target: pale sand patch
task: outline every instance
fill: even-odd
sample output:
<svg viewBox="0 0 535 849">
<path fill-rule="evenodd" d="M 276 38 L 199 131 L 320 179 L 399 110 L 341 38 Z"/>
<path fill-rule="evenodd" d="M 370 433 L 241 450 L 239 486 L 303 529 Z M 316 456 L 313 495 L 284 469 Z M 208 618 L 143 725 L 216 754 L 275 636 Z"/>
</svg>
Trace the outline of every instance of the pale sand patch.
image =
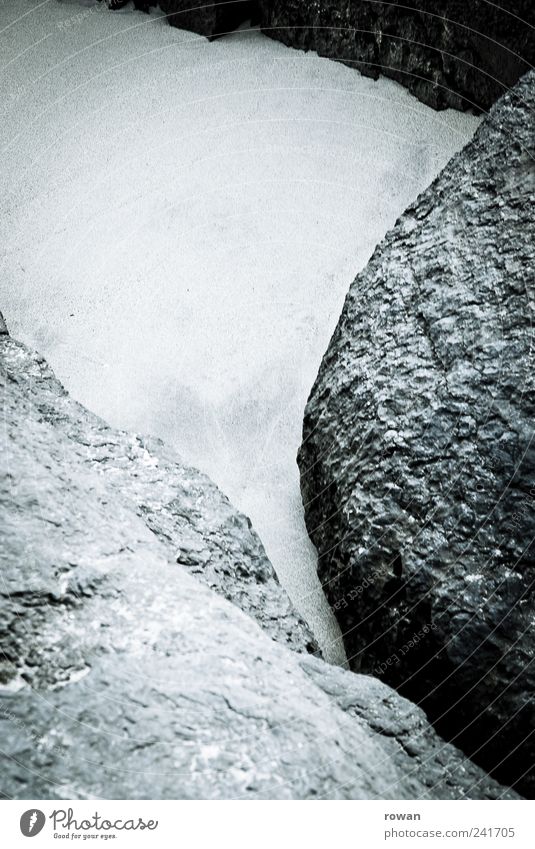
<svg viewBox="0 0 535 849">
<path fill-rule="evenodd" d="M 12 334 L 42 351 L 73 396 L 116 426 L 158 434 L 176 446 L 185 459 L 206 471 L 252 520 L 283 583 L 333 661 L 344 660 L 339 631 L 316 577 L 314 552 L 304 526 L 296 462 L 304 405 L 351 281 L 394 220 L 473 134 L 478 119 L 451 111 L 435 113 L 392 81 L 372 81 L 340 64 L 287 48 L 255 32 L 244 31 L 213 42 L 171 27 L 154 11 L 149 17 L 129 9 L 110 14 L 102 4 L 50 1 L 31 13 L 25 0 L 0 7 L 2 66 L 1 166 L 5 189 L 0 199 L 2 259 L 1 303 Z"/>
</svg>

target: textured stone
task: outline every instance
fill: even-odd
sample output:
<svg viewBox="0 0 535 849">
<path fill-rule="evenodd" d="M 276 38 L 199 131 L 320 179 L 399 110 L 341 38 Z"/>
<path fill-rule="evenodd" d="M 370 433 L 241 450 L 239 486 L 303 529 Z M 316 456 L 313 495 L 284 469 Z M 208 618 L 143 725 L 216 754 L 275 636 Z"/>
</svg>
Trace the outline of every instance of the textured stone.
<svg viewBox="0 0 535 849">
<path fill-rule="evenodd" d="M 535 4 L 530 0 L 511 0 L 506 4 L 495 4 L 482 0 L 412 0 L 408 4 L 399 0 L 330 0 L 321 3 L 308 0 L 260 0 L 262 28 L 266 34 L 294 47 L 316 51 L 320 54 L 352 65 L 373 78 L 383 74 L 407 86 L 419 99 L 436 108 L 487 109 L 535 63 L 535 53 L 532 27 L 535 23 Z"/>
<path fill-rule="evenodd" d="M 70 508 L 71 495 L 66 491 L 57 503 L 45 498 L 46 487 L 31 470 L 34 459 L 30 447 L 36 455 L 45 450 L 50 428 L 54 426 L 56 442 L 63 441 L 95 475 L 95 479 L 129 503 L 147 527 L 168 550 L 167 555 L 257 620 L 270 636 L 298 650 L 317 651 L 317 645 L 307 626 L 297 613 L 279 582 L 249 519 L 235 510 L 228 500 L 206 476 L 185 464 L 159 440 L 126 433 L 111 428 L 68 395 L 45 361 L 8 337 L 1 336 L 4 366 L 20 388 L 20 395 L 9 394 L 4 404 L 25 405 L 29 415 L 25 433 L 19 426 L 11 444 L 12 454 L 3 460 L 19 469 L 26 465 L 28 488 L 20 513 L 36 499 L 52 517 L 44 525 L 50 529 L 50 562 L 54 564 L 54 575 L 61 573 L 76 580 L 79 571 L 72 572 L 68 551 L 55 551 L 51 534 L 56 524 L 60 530 L 64 512 Z M 102 534 L 113 536 L 114 517 L 109 516 L 109 524 L 102 525 Z M 9 490 L 5 494 L 7 508 L 13 495 Z M 11 552 L 14 561 L 22 554 L 16 550 Z M 17 536 L 13 535 L 10 544 L 17 545 Z M 34 422 L 30 415 L 30 410 L 38 415 Z"/>
<path fill-rule="evenodd" d="M 284 639 L 272 641 L 249 616 L 173 562 L 175 543 L 150 529 L 142 503 L 152 513 L 165 512 L 168 530 L 173 522 L 163 491 L 175 494 L 173 517 L 184 522 L 184 558 L 206 566 L 205 549 L 234 570 L 237 542 L 228 529 L 230 507 L 206 478 L 163 460 L 135 437 L 113 431 L 66 396 L 42 359 L 4 334 L 0 337 L 5 473 L 2 477 L 2 564 L 0 649 L 4 657 L 0 697 L 0 732 L 3 751 L 0 794 L 9 798 L 416 798 L 515 798 L 431 730 L 422 712 L 378 681 L 328 666 L 310 655 L 289 650 Z M 239 517 L 242 562 L 257 574 L 258 543 Z M 193 529 L 203 529 L 194 545 L 187 542 Z M 143 480 L 153 475 L 154 501 Z M 255 615 L 250 598 L 243 606 Z"/>
<path fill-rule="evenodd" d="M 493 108 L 471 142 L 405 212 L 352 285 L 307 405 L 299 459 L 307 526 L 319 553 L 319 575 L 340 623 L 352 668 L 378 675 L 424 707 L 440 732 L 503 780 L 533 793 L 535 648 L 534 586 L 535 490 L 533 347 L 534 269 L 533 225 L 535 198 L 534 144 L 535 74 L 529 74 Z"/>
<path fill-rule="evenodd" d="M 193 4 L 188 0 L 160 0 L 159 5 L 163 12 L 167 15 L 170 24 L 179 28 L 195 32 L 210 38 L 230 32 L 251 18 L 255 4 L 249 0 L 234 0 L 230 2 L 218 2 L 198 4 Z"/>
</svg>

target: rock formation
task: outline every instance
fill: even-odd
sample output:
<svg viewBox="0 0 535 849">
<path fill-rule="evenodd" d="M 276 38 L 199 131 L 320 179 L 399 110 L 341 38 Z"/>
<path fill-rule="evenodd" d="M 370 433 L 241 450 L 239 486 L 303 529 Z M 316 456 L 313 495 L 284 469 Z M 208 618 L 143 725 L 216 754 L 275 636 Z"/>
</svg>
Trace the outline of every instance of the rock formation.
<svg viewBox="0 0 535 849">
<path fill-rule="evenodd" d="M 206 476 L 183 463 L 159 439 L 145 438 L 114 430 L 71 398 L 44 362 L 7 337 L 4 356 L 14 358 L 20 369 L 20 385 L 26 396 L 6 400 L 11 403 L 42 413 L 38 427 L 29 416 L 25 434 L 19 427 L 21 441 L 12 443 L 11 464 L 16 467 L 33 462 L 30 449 L 39 455 L 44 424 L 54 425 L 57 441 L 61 437 L 71 450 L 75 449 L 86 465 L 97 472 L 107 489 L 117 492 L 121 499 L 126 500 L 148 528 L 168 550 L 168 556 L 185 567 L 201 581 L 227 598 L 255 619 L 270 636 L 298 650 L 317 652 L 317 645 L 310 631 L 293 607 L 285 591 L 279 583 L 262 545 L 247 518 L 235 510 L 228 500 Z M 66 491 L 60 502 L 44 499 L 43 511 L 50 511 L 49 527 L 61 526 L 63 510 L 69 510 L 70 496 Z M 60 544 L 53 556 L 54 570 L 66 576 L 70 574 L 69 551 L 61 553 Z M 37 463 L 33 476 L 29 465 L 27 471 L 28 481 L 32 481 L 37 499 L 41 489 Z M 113 536 L 113 529 L 103 522 L 101 534 Z"/>
<path fill-rule="evenodd" d="M 398 0 L 332 0 L 326 4 L 305 0 L 230 0 L 194 6 L 187 0 L 160 0 L 159 5 L 172 25 L 211 38 L 229 33 L 248 20 L 253 26 L 259 23 L 264 34 L 295 48 L 316 51 L 319 55 L 343 62 L 374 78 L 384 75 L 398 81 L 425 103 L 437 109 L 450 107 L 465 110 L 486 110 L 526 72 L 535 64 L 535 50 L 532 32 L 535 25 L 535 7 L 532 0 L 509 0 L 508 8 L 483 0 L 414 0 L 408 5 Z M 110 8 L 121 8 L 128 0 L 110 0 Z M 141 2 L 134 5 L 146 11 L 152 3 Z"/>
<path fill-rule="evenodd" d="M 422 712 L 377 680 L 327 666 L 320 659 L 288 649 L 306 640 L 304 627 L 275 593 L 275 580 L 252 531 L 206 478 L 166 457 L 163 449 L 109 428 L 67 396 L 43 359 L 3 333 L 0 338 L 3 425 L 2 536 L 0 731 L 4 756 L 0 792 L 6 798 L 515 798 L 434 733 Z M 258 624 L 222 596 L 227 594 L 258 620 Z M 258 597 L 251 593 L 250 576 L 259 582 Z M 173 560 L 180 539 L 180 564 Z M 296 633 L 287 639 L 289 623 Z"/>
<path fill-rule="evenodd" d="M 266 34 L 294 47 L 316 51 L 320 54 L 352 65 L 373 78 L 383 74 L 400 82 L 426 103 L 436 108 L 487 109 L 535 63 L 532 28 L 535 23 L 535 7 L 532 0 L 510 0 L 506 5 L 489 3 L 484 0 L 411 0 L 410 4 L 397 0 L 333 0 L 327 3 L 312 3 L 307 0 L 260 0 L 262 27 Z"/>
<path fill-rule="evenodd" d="M 256 5 L 253 0 L 229 0 L 229 2 L 218 2 L 198 4 L 192 3 L 188 0 L 160 0 L 159 5 L 163 12 L 167 15 L 170 24 L 179 28 L 193 31 L 210 38 L 230 32 L 255 14 Z"/>
<path fill-rule="evenodd" d="M 501 779 L 533 792 L 535 648 L 534 588 L 535 488 L 533 348 L 534 264 L 533 222 L 535 201 L 534 154 L 535 75 L 531 73 L 495 106 L 472 140 L 402 216 L 353 283 L 306 408 L 300 463 L 307 527 L 319 551 L 319 573 L 342 628 L 352 668 L 378 675 L 424 707 L 440 732 Z"/>
</svg>

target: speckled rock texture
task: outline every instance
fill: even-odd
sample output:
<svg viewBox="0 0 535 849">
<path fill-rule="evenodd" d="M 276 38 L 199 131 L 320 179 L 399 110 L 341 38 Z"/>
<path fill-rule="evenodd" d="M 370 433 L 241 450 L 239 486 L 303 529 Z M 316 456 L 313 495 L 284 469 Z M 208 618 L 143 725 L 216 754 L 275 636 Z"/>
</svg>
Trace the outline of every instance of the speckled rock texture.
<svg viewBox="0 0 535 849">
<path fill-rule="evenodd" d="M 257 13 L 253 0 L 229 0 L 231 2 L 193 3 L 189 0 L 160 0 L 159 5 L 162 11 L 167 15 L 170 24 L 181 29 L 190 30 L 210 38 L 230 32 Z"/>
<path fill-rule="evenodd" d="M 289 650 L 287 639 L 273 640 L 251 618 L 174 562 L 174 544 L 149 528 L 141 503 L 149 502 L 148 485 L 142 500 L 131 495 L 149 473 L 154 476 L 154 500 L 146 509 L 156 512 L 164 485 L 175 494 L 176 515 L 196 527 L 210 552 L 217 550 L 213 537 L 218 535 L 230 570 L 234 568 L 237 542 L 227 529 L 229 505 L 205 477 L 163 461 L 136 439 L 112 430 L 67 397 L 41 357 L 4 335 L 0 335 L 4 474 L 2 478 L 2 563 L 0 647 L 3 659 L 0 693 L 1 796 L 5 798 L 281 798 L 514 798 L 516 794 L 498 784 L 432 731 L 422 712 L 377 680 L 329 666 L 314 656 Z M 190 551 L 187 533 L 184 529 L 184 549 Z M 248 553 L 242 548 L 240 558 L 247 563 Z"/>
<path fill-rule="evenodd" d="M 319 553 L 319 573 L 339 621 L 352 668 L 378 675 L 424 707 L 440 732 L 503 780 L 533 793 L 535 648 L 534 583 L 535 493 L 533 325 L 534 293 L 534 152 L 535 76 L 532 72 L 492 109 L 473 139 L 402 216 L 353 283 L 306 408 L 303 441 L 299 457 L 307 526 Z"/>
<path fill-rule="evenodd" d="M 106 490 L 117 495 L 145 524 L 150 538 L 154 535 L 166 549 L 170 558 L 253 617 L 270 636 L 300 651 L 317 651 L 317 645 L 307 626 L 298 615 L 278 580 L 249 519 L 237 511 L 215 485 L 202 473 L 186 465 L 159 440 L 114 430 L 70 397 L 44 360 L 4 334 L 2 338 L 2 360 L 10 391 L 4 402 L 4 416 L 9 404 L 15 428 L 11 443 L 11 453 L 4 456 L 8 478 L 12 467 L 23 479 L 20 509 L 10 521 L 24 516 L 25 509 L 37 504 L 46 536 L 52 571 L 49 576 L 54 586 L 60 574 L 63 585 L 77 580 L 80 572 L 69 560 L 69 550 L 55 549 L 54 528 L 61 538 L 64 515 L 70 506 L 72 497 L 66 486 L 62 497 L 46 498 L 46 482 L 40 480 L 36 460 L 45 449 L 52 429 L 59 452 L 62 444 L 79 458 Z M 3 494 L 2 508 L 9 508 L 14 493 L 8 485 Z M 23 405 L 29 413 L 24 432 L 17 418 Z M 113 537 L 113 528 L 104 523 L 100 533 Z M 14 560 L 23 555 L 16 549 L 6 554 Z M 18 536 L 13 532 L 9 545 L 17 545 Z M 36 567 L 41 574 L 42 562 Z"/>
<path fill-rule="evenodd" d="M 320 54 L 352 65 L 368 76 L 377 77 L 382 74 L 399 81 L 421 100 L 434 108 L 487 109 L 535 63 L 535 51 L 532 27 L 535 23 L 535 4 L 530 0 L 509 0 L 505 3 L 496 4 L 480 0 L 414 0 L 410 2 L 373 0 L 260 0 L 262 28 L 266 34 L 296 48 L 316 51 Z"/>
</svg>

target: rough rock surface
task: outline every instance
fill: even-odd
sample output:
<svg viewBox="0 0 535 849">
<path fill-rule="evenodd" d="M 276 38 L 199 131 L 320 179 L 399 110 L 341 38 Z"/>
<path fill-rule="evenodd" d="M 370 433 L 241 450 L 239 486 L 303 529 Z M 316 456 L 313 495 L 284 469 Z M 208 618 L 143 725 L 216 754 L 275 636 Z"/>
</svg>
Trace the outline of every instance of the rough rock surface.
<svg viewBox="0 0 535 849">
<path fill-rule="evenodd" d="M 533 792 L 535 648 L 534 586 L 535 488 L 533 349 L 534 261 L 533 225 L 535 197 L 534 143 L 535 77 L 532 72 L 492 109 L 473 140 L 403 215 L 353 283 L 306 408 L 303 441 L 299 458 L 307 526 L 319 553 L 319 574 L 338 618 L 352 668 L 377 674 L 424 707 L 440 731 L 503 780 Z"/>
<path fill-rule="evenodd" d="M 152 533 L 129 490 L 153 463 L 132 437 L 132 454 L 124 451 L 126 437 L 111 430 L 66 397 L 42 359 L 4 334 L 0 338 L 2 369 L 3 438 L 6 473 L 2 478 L 2 565 L 0 646 L 4 659 L 0 696 L 1 796 L 20 798 L 456 798 L 512 798 L 516 795 L 495 782 L 431 730 L 421 711 L 376 680 L 328 666 L 310 655 L 293 652 L 267 636 L 251 618 L 175 564 L 163 535 Z M 186 516 L 209 483 L 189 472 L 192 502 L 185 500 L 186 478 L 175 496 Z M 220 510 L 221 495 L 209 495 L 215 513 Z M 181 483 L 171 469 L 170 489 Z"/>
<path fill-rule="evenodd" d="M 162 11 L 167 15 L 170 24 L 179 28 L 193 31 L 210 38 L 230 32 L 249 19 L 255 14 L 255 4 L 249 0 L 229 0 L 223 3 L 219 2 L 196 4 L 188 0 L 160 0 L 159 5 Z"/>
<path fill-rule="evenodd" d="M 535 23 L 535 4 L 530 0 L 510 0 L 505 4 L 496 4 L 481 0 L 413 0 L 409 3 L 398 0 L 331 0 L 324 2 L 305 0 L 260 0 L 262 28 L 266 34 L 294 47 L 315 50 L 320 54 L 353 65 L 363 73 L 375 77 L 384 74 L 407 86 L 419 99 L 436 108 L 487 109 L 535 63 L 535 52 L 532 27 Z"/>
<path fill-rule="evenodd" d="M 58 443 L 61 438 L 102 481 L 104 486 L 127 500 L 149 529 L 166 547 L 170 556 L 206 584 L 220 593 L 258 621 L 269 635 L 297 650 L 317 651 L 317 645 L 307 626 L 296 611 L 278 580 L 249 519 L 237 511 L 215 485 L 204 474 L 184 464 L 159 439 L 145 438 L 113 429 L 69 396 L 46 363 L 6 336 L 3 340 L 5 365 L 10 363 L 18 369 L 21 388 L 25 393 L 24 405 L 38 413 L 42 421 L 28 422 L 28 431 L 19 447 L 20 455 L 4 458 L 4 463 L 27 464 L 27 485 L 34 488 L 25 495 L 31 505 L 36 498 L 41 504 L 44 527 L 61 527 L 64 511 L 69 509 L 70 496 L 67 491 L 59 501 L 45 498 L 37 472 L 31 473 L 32 455 L 26 450 L 28 444 L 37 453 L 41 439 L 47 440 L 48 427 L 54 426 Z M 50 540 L 55 573 L 71 574 L 69 561 L 60 562 Z M 114 516 L 103 522 L 101 534 L 113 536 Z M 22 398 L 13 398 L 12 403 L 23 404 Z M 8 507 L 11 496 L 9 490 L 5 494 Z"/>
</svg>

